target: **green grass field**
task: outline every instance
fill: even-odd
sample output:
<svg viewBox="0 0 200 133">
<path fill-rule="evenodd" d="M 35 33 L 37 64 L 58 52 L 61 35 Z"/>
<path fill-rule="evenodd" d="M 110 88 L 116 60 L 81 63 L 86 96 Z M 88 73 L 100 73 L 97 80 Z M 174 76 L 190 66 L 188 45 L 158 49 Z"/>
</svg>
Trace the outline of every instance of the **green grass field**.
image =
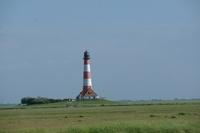
<svg viewBox="0 0 200 133">
<path fill-rule="evenodd" d="M 0 108 L 0 133 L 69 133 L 128 133 L 200 133 L 200 101 L 190 102 L 175 102 L 137 103 L 129 103 L 104 101 L 98 100 L 100 101 L 94 101 L 66 102 L 49 104 L 41 105 L 21 106 L 3 107 Z"/>
</svg>

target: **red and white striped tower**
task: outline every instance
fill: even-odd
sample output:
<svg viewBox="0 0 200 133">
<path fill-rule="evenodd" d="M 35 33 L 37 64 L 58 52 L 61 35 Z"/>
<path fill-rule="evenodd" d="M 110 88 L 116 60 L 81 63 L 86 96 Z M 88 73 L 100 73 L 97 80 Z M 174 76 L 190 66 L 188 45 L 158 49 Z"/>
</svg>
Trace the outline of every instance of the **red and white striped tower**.
<svg viewBox="0 0 200 133">
<path fill-rule="evenodd" d="M 86 51 L 85 50 L 83 59 L 84 61 L 84 65 L 83 80 L 83 88 L 79 95 L 78 94 L 77 99 L 96 99 L 100 97 L 94 92 L 92 84 L 91 70 L 90 67 L 90 56 L 88 51 Z"/>
</svg>

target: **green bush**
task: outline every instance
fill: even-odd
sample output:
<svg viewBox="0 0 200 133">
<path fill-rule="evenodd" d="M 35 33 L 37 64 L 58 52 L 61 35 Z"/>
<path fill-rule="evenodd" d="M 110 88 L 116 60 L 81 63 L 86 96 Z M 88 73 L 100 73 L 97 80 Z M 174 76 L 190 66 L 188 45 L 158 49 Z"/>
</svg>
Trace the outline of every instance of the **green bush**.
<svg viewBox="0 0 200 133">
<path fill-rule="evenodd" d="M 31 97 L 25 97 L 21 99 L 21 104 L 31 105 L 36 104 L 41 104 L 52 103 L 66 101 L 71 101 L 71 99 L 55 99 L 43 97 L 35 97 L 37 98 Z"/>
</svg>

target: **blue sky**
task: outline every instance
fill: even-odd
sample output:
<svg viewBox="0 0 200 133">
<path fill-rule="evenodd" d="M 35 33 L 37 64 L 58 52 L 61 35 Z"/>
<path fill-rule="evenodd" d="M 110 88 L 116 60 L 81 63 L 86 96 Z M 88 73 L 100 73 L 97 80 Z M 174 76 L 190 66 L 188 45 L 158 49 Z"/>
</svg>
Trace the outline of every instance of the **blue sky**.
<svg viewBox="0 0 200 133">
<path fill-rule="evenodd" d="M 200 2 L 197 0 L 154 0 L 150 1 L 146 0 L 100 0 L 40 0 L 0 0 L 0 103 L 18 103 L 23 96 L 42 96 L 55 98 L 76 97 L 82 88 L 82 76 L 83 66 L 82 58 L 84 49 L 88 49 L 91 55 L 92 61 L 92 66 L 93 83 L 95 91 L 101 96 L 114 100 L 127 99 L 133 100 L 138 99 L 162 99 L 185 98 L 200 98 L 200 51 Z"/>
</svg>

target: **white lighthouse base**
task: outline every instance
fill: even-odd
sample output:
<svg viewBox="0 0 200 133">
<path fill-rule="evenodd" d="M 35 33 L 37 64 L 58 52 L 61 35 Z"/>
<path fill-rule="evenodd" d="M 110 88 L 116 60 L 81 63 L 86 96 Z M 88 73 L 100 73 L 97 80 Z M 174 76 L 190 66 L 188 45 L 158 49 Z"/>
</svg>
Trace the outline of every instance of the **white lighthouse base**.
<svg viewBox="0 0 200 133">
<path fill-rule="evenodd" d="M 100 99 L 100 97 L 98 96 L 83 96 L 79 95 L 75 98 L 78 100 L 85 100 L 83 99 L 88 100 Z"/>
</svg>

